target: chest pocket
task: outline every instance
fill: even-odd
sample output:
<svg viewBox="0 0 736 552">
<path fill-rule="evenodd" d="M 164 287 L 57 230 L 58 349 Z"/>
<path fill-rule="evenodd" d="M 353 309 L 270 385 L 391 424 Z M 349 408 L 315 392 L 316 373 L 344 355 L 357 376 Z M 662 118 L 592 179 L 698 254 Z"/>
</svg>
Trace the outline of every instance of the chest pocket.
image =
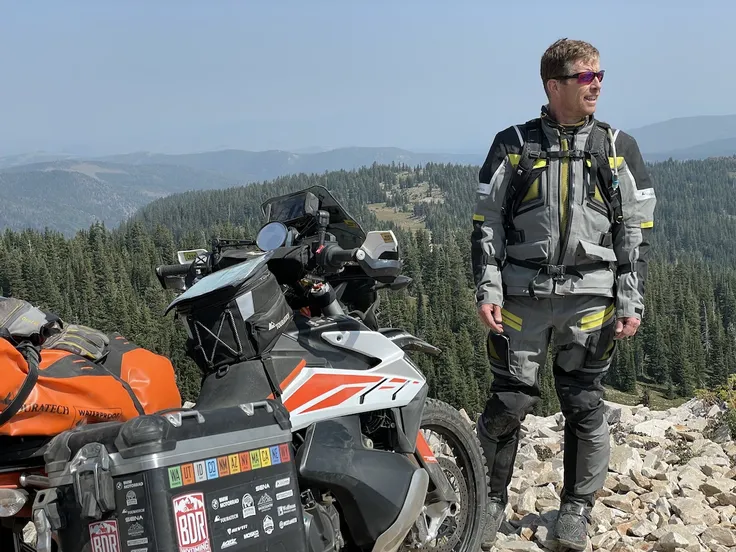
<svg viewBox="0 0 736 552">
<path fill-rule="evenodd" d="M 513 214 L 516 216 L 543 206 L 546 204 L 548 188 L 547 183 L 547 177 L 548 165 L 546 159 L 538 159 L 533 166 L 526 184 L 520 189 L 514 204 Z"/>
<path fill-rule="evenodd" d="M 587 207 L 599 213 L 609 221 L 612 215 L 612 208 L 609 201 L 603 191 L 602 187 L 607 184 L 602 182 L 599 173 L 593 173 L 589 170 L 585 170 L 585 197 L 584 202 Z M 586 159 L 586 168 L 591 169 L 591 163 L 589 159 Z M 609 157 L 609 164 L 613 164 L 613 159 Z"/>
</svg>

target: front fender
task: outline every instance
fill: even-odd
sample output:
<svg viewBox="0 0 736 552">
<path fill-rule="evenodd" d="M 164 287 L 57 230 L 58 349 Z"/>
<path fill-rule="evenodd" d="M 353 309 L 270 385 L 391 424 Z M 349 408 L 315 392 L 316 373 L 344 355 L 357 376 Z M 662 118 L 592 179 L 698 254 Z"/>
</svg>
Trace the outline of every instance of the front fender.
<svg viewBox="0 0 736 552">
<path fill-rule="evenodd" d="M 441 349 L 432 345 L 425 341 L 401 329 L 389 328 L 383 328 L 378 331 L 388 338 L 404 351 L 419 351 L 436 357 L 442 353 Z"/>
</svg>

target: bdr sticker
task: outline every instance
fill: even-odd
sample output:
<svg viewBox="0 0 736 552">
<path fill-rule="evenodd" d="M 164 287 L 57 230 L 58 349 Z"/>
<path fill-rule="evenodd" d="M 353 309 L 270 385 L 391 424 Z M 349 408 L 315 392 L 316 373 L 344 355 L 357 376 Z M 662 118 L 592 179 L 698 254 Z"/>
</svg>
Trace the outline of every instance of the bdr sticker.
<svg viewBox="0 0 736 552">
<path fill-rule="evenodd" d="M 90 542 L 90 548 L 91 552 L 121 552 L 117 520 L 109 520 L 107 521 L 98 521 L 89 524 Z"/>
<path fill-rule="evenodd" d="M 176 530 L 178 538 L 180 552 L 212 552 L 208 531 L 203 493 L 196 492 L 174 497 L 173 502 Z"/>
</svg>

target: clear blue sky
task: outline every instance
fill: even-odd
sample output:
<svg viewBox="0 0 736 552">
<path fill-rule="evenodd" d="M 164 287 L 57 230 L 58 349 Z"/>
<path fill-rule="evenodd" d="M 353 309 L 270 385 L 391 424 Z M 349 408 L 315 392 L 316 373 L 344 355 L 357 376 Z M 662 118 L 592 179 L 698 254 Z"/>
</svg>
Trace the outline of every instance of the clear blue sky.
<svg viewBox="0 0 736 552">
<path fill-rule="evenodd" d="M 598 116 L 626 129 L 679 116 L 736 113 L 733 103 L 736 96 L 736 2 L 729 0 L 691 2 L 649 1 L 524 2 L 407 0 L 325 1 L 317 0 L 87 1 L 6 1 L 0 8 L 1 125 L 0 154 L 39 150 L 105 153 L 147 150 L 175 153 L 229 147 L 257 150 L 349 146 L 396 146 L 417 150 L 484 151 L 499 128 L 535 117 L 544 98 L 539 76 L 539 59 L 545 47 L 562 35 L 590 40 L 601 50 L 606 76 Z"/>
</svg>

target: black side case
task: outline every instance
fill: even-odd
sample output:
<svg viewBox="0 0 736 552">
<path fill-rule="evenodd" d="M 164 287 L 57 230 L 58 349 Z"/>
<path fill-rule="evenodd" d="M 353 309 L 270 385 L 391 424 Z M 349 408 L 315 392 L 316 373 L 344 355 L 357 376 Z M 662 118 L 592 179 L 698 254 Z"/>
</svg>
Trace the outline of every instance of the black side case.
<svg viewBox="0 0 736 552">
<path fill-rule="evenodd" d="M 138 417 L 123 423 L 102 423 L 66 431 L 55 438 L 44 456 L 52 487 L 38 494 L 34 508 L 43 510 L 50 527 L 58 532 L 63 552 L 276 552 L 307 552 L 305 529 L 293 453 L 288 413 L 279 402 L 268 401 L 206 411 L 178 411 Z"/>
</svg>

